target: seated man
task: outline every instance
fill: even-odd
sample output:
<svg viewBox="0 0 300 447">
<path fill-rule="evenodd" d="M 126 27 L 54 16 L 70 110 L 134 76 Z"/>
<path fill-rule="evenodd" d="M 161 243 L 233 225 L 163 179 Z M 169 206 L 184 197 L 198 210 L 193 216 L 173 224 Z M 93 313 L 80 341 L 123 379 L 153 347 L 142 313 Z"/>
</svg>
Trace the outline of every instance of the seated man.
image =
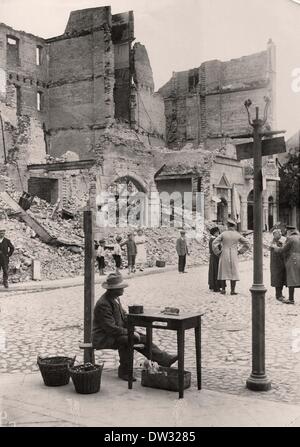
<svg viewBox="0 0 300 447">
<path fill-rule="evenodd" d="M 94 309 L 94 314 L 92 336 L 93 347 L 96 349 L 119 349 L 120 365 L 118 371 L 119 378 L 128 381 L 128 336 L 126 326 L 126 314 L 119 300 L 128 284 L 124 283 L 121 274 L 113 273 L 108 276 L 106 281 L 102 285 L 106 291 L 97 302 Z M 169 367 L 178 360 L 178 356 L 173 356 L 160 350 L 156 345 L 152 344 L 152 360 L 162 366 Z M 146 344 L 146 336 L 135 331 L 134 336 L 134 344 Z M 136 347 L 134 348 L 148 358 L 148 352 L 145 345 L 144 347 Z"/>
</svg>

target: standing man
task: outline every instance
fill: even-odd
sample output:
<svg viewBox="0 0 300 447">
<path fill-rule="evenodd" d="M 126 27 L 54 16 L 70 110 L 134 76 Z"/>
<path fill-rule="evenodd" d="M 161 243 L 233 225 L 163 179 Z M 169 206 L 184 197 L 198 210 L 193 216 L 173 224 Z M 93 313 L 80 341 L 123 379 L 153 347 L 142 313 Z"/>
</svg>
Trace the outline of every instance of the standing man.
<svg viewBox="0 0 300 447">
<path fill-rule="evenodd" d="M 276 228 L 273 232 L 273 240 L 270 249 L 270 264 L 271 282 L 271 286 L 275 288 L 276 298 L 279 302 L 284 300 L 283 291 L 283 286 L 286 285 L 286 269 L 283 254 L 281 253 L 275 253 L 273 247 L 283 247 L 285 243 L 285 239 L 282 235 L 280 228 Z"/>
<path fill-rule="evenodd" d="M 127 249 L 128 267 L 128 274 L 133 273 L 135 273 L 135 266 L 137 251 L 137 247 L 136 243 L 134 239 L 134 235 L 133 233 L 129 233 L 128 235 L 128 239 L 120 245 L 121 247 L 125 244 Z"/>
<path fill-rule="evenodd" d="M 213 251 L 212 246 L 213 243 L 216 237 L 220 236 L 220 231 L 218 227 L 213 227 L 210 231 L 211 237 L 209 241 L 209 254 L 210 252 L 209 265 L 208 278 L 209 290 L 211 290 L 215 292 L 220 292 L 221 282 L 216 278 L 218 278 L 218 274 L 219 260 L 221 252 L 221 246 L 219 246 L 219 253 L 217 254 Z"/>
<path fill-rule="evenodd" d="M 0 229 L 0 271 L 2 268 L 3 272 L 3 284 L 5 288 L 8 288 L 8 271 L 9 259 L 13 253 L 14 251 L 14 247 L 10 240 L 6 238 L 5 237 L 5 229 L 1 228 Z"/>
<path fill-rule="evenodd" d="M 281 302 L 288 304 L 294 304 L 294 289 L 300 287 L 300 235 L 295 226 L 287 226 L 287 239 L 285 245 L 281 248 L 273 245 L 273 249 L 275 253 L 283 254 L 285 261 L 287 279 L 287 285 L 289 289 L 289 299 Z"/>
<path fill-rule="evenodd" d="M 111 273 L 107 278 L 106 282 L 101 285 L 106 291 L 97 302 L 94 309 L 94 314 L 92 336 L 92 341 L 94 349 L 119 349 L 120 365 L 118 371 L 119 378 L 128 381 L 128 343 L 127 320 L 127 316 L 121 304 L 120 299 L 124 292 L 124 288 L 128 287 L 128 284 L 124 282 L 120 273 Z M 169 367 L 178 360 L 178 356 L 169 354 L 165 351 L 161 351 L 156 345 L 152 344 L 152 360 L 164 367 Z M 145 345 L 143 346 L 136 346 L 135 349 L 148 358 L 149 352 L 146 346 L 146 336 L 138 332 L 134 332 L 134 343 Z"/>
<path fill-rule="evenodd" d="M 189 255 L 189 253 L 184 229 L 180 231 L 180 236 L 177 240 L 176 246 L 176 250 L 178 255 L 178 269 L 179 273 L 188 273 L 185 271 L 186 261 L 186 255 Z"/>
<path fill-rule="evenodd" d="M 222 247 L 222 251 L 220 256 L 218 272 L 218 280 L 222 281 L 221 284 L 221 293 L 226 295 L 226 280 L 230 280 L 231 284 L 231 295 L 237 295 L 235 289 L 237 280 L 239 282 L 238 262 L 238 254 L 242 254 L 249 249 L 249 243 L 247 239 L 242 236 L 237 230 L 237 224 L 232 220 L 228 218 L 228 229 L 219 235 L 212 243 L 214 253 L 219 254 L 219 243 Z M 238 249 L 239 242 L 243 247 L 242 249 Z"/>
</svg>

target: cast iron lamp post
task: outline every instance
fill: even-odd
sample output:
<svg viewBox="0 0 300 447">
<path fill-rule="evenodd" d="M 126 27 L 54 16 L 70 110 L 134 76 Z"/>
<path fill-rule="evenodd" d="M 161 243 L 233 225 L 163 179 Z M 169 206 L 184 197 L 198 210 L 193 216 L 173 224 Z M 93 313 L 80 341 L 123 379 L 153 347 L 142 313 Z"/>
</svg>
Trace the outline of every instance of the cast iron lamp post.
<svg viewBox="0 0 300 447">
<path fill-rule="evenodd" d="M 251 120 L 250 113 L 251 100 L 246 100 L 245 105 L 248 116 L 249 123 L 253 129 L 253 149 L 254 171 L 254 243 L 253 266 L 253 284 L 250 290 L 252 295 L 252 371 L 246 383 L 247 388 L 254 391 L 268 391 L 271 387 L 271 383 L 266 374 L 265 367 L 265 297 L 266 289 L 263 283 L 263 229 L 262 206 L 262 193 L 263 189 L 262 184 L 262 136 L 264 136 L 262 129 L 267 120 L 267 115 L 270 102 L 269 98 L 265 98 L 266 105 L 263 119 L 259 119 L 259 109 L 257 106 L 255 119 Z"/>
</svg>

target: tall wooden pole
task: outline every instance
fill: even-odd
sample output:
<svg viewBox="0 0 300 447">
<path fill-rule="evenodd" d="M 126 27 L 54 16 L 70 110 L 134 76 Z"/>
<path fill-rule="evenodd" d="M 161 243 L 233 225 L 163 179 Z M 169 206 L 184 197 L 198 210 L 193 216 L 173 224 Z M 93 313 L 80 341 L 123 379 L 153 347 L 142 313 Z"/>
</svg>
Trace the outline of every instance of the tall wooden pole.
<svg viewBox="0 0 300 447">
<path fill-rule="evenodd" d="M 95 284 L 94 271 L 95 273 L 94 264 L 94 251 L 93 210 L 86 210 L 84 213 L 84 224 L 85 246 L 84 278 L 84 349 L 84 363 L 94 363 L 93 349 L 91 347 L 92 322 L 94 303 L 94 288 Z"/>
<path fill-rule="evenodd" d="M 3 146 L 4 160 L 5 164 L 7 163 L 7 159 L 6 148 L 5 139 L 4 130 L 3 119 L 0 111 L 0 122 L 1 126 L 2 140 Z"/>
<path fill-rule="evenodd" d="M 252 371 L 250 376 L 247 381 L 247 388 L 254 391 L 268 391 L 271 387 L 271 383 L 266 375 L 265 368 L 265 297 L 266 289 L 263 283 L 263 246 L 262 193 L 262 146 L 261 133 L 263 121 L 259 119 L 259 110 L 257 106 L 256 111 L 256 119 L 252 122 L 254 145 L 253 143 L 254 159 L 254 243 L 253 266 L 253 284 L 250 290 L 252 295 Z"/>
</svg>

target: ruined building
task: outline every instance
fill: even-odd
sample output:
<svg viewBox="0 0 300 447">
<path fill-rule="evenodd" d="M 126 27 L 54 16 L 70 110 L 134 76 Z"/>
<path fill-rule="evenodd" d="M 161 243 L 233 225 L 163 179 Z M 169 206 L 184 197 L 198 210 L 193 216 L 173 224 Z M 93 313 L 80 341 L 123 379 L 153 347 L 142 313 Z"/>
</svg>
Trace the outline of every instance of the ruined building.
<svg viewBox="0 0 300 447">
<path fill-rule="evenodd" d="M 226 62 L 216 61 L 204 62 L 197 68 L 184 72 L 174 73 L 170 81 L 155 93 L 152 70 L 146 49 L 141 43 L 134 43 L 134 21 L 133 12 L 111 15 L 111 7 L 100 7 L 72 12 L 63 35 L 46 40 L 0 23 L 0 167 L 14 177 L 19 189 L 26 190 L 53 203 L 59 198 L 64 206 L 86 195 L 91 179 L 96 179 L 98 190 L 114 189 L 119 183 L 130 184 L 137 190 L 146 193 L 151 203 L 160 206 L 157 194 L 164 191 L 202 193 L 204 201 L 204 213 L 207 220 L 225 221 L 229 215 L 239 214 L 242 230 L 252 227 L 253 179 L 251 163 L 237 161 L 231 136 L 250 131 L 243 103 L 250 97 L 255 105 L 264 106 L 263 98 L 268 95 L 273 100 L 268 122 L 271 128 L 275 120 L 275 46 L 269 41 L 266 51 Z M 266 160 L 269 170 L 264 202 L 264 220 L 266 228 L 277 221 L 278 184 L 274 159 Z M 155 221 L 150 224 L 159 224 L 159 208 Z"/>
</svg>

